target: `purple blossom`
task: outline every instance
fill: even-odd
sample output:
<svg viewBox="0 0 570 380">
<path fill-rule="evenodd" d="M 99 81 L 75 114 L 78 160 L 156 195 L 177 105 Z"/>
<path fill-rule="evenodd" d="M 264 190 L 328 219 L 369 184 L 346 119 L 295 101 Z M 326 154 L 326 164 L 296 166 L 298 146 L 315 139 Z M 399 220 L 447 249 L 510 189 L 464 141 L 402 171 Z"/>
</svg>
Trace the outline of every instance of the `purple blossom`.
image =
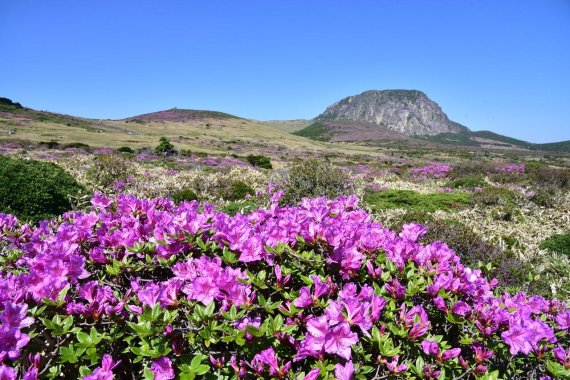
<svg viewBox="0 0 570 380">
<path fill-rule="evenodd" d="M 566 350 L 562 347 L 561 346 L 557 346 L 557 347 L 553 349 L 553 355 L 558 362 L 563 365 L 566 369 L 570 369 L 570 348 Z"/>
<path fill-rule="evenodd" d="M 278 362 L 278 358 L 272 347 L 266 349 L 255 355 L 252 361 L 251 366 L 256 369 L 256 371 L 259 375 L 259 371 L 264 372 L 263 368 L 267 365 L 269 369 L 269 374 L 276 377 L 283 378 L 290 370 L 291 366 L 291 362 L 287 362 L 281 367 Z"/>
<path fill-rule="evenodd" d="M 353 361 L 347 361 L 345 365 L 344 366 L 338 362 L 335 366 L 335 376 L 336 380 L 351 380 L 353 376 L 354 372 L 354 366 L 352 362 Z"/>
<path fill-rule="evenodd" d="M 174 379 L 175 375 L 172 365 L 171 360 L 167 357 L 161 357 L 154 360 L 151 366 L 151 370 L 154 374 L 154 380 L 169 380 Z"/>
<path fill-rule="evenodd" d="M 0 365 L 0 380 L 16 380 L 17 378 L 17 372 L 14 368 L 1 364 Z"/>
<path fill-rule="evenodd" d="M 304 379 L 302 380 L 317 380 L 319 376 L 320 372 L 320 369 L 318 368 L 314 368 L 302 378 Z"/>
<path fill-rule="evenodd" d="M 399 355 L 395 355 L 390 362 L 386 361 L 386 366 L 391 373 L 396 374 L 406 371 L 408 369 L 408 365 L 404 363 L 400 364 L 399 363 Z"/>
<path fill-rule="evenodd" d="M 95 369 L 91 374 L 84 377 L 83 380 L 110 380 L 114 379 L 113 369 L 120 363 L 115 361 L 114 361 L 110 355 L 105 354 L 102 359 L 101 367 Z"/>
</svg>

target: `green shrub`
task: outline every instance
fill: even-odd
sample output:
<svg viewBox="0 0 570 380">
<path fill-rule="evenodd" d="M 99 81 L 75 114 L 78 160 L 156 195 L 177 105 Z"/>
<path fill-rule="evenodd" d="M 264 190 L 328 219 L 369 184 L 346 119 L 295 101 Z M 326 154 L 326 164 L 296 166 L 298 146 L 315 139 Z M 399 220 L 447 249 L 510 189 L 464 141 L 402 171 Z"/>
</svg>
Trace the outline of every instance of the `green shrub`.
<svg viewBox="0 0 570 380">
<path fill-rule="evenodd" d="M 71 209 L 70 197 L 87 195 L 86 189 L 81 185 L 69 174 L 63 169 L 55 164 L 28 160 L 15 159 L 0 155 L 0 212 L 13 214 L 23 220 L 37 221 L 55 217 Z"/>
<path fill-rule="evenodd" d="M 470 162 L 466 163 L 459 163 L 454 165 L 451 171 L 447 173 L 447 176 L 452 179 L 456 179 L 464 177 L 473 176 L 480 176 L 485 173 L 487 173 L 489 169 L 489 165 L 483 162 Z"/>
<path fill-rule="evenodd" d="M 123 146 L 119 148 L 118 147 L 118 151 L 122 153 L 128 153 L 133 154 L 134 152 L 135 151 L 131 148 L 127 146 Z"/>
<path fill-rule="evenodd" d="M 86 144 L 78 142 L 74 142 L 72 143 L 68 143 L 63 145 L 63 148 L 75 148 L 84 149 L 88 149 L 91 147 L 87 144 Z"/>
<path fill-rule="evenodd" d="M 530 198 L 532 202 L 539 206 L 549 208 L 553 208 L 557 206 L 559 202 L 559 199 L 561 194 L 560 189 L 554 186 L 541 186 L 534 191 L 534 195 Z"/>
<path fill-rule="evenodd" d="M 288 181 L 285 187 L 285 193 L 281 200 L 281 204 L 296 204 L 306 197 L 311 198 L 320 196 L 324 196 L 332 199 L 340 195 L 353 193 L 354 184 L 350 175 L 347 171 L 328 162 L 323 162 L 315 160 L 309 160 L 297 164 L 290 169 L 288 175 Z"/>
<path fill-rule="evenodd" d="M 476 204 L 486 206 L 493 206 L 497 205 L 499 206 L 512 205 L 516 204 L 516 201 L 521 197 L 516 193 L 509 189 L 498 187 L 485 187 L 479 192 L 475 192 L 473 195 L 473 202 Z"/>
<path fill-rule="evenodd" d="M 159 141 L 159 145 L 155 148 L 155 153 L 162 156 L 170 156 L 176 154 L 177 152 L 174 146 L 170 141 L 169 139 L 165 137 L 161 137 Z"/>
<path fill-rule="evenodd" d="M 56 141 L 52 141 L 44 142 L 43 141 L 38 144 L 41 145 L 42 145 L 48 148 L 49 149 L 55 149 L 60 148 L 60 144 Z"/>
<path fill-rule="evenodd" d="M 448 182 L 446 186 L 456 189 L 471 189 L 479 187 L 483 187 L 487 184 L 481 175 L 468 175 L 468 176 L 456 178 Z"/>
<path fill-rule="evenodd" d="M 556 168 L 542 167 L 536 170 L 532 170 L 530 173 L 531 177 L 534 181 L 535 185 L 538 187 L 555 188 L 559 189 L 566 190 L 570 188 L 570 169 Z"/>
<path fill-rule="evenodd" d="M 255 191 L 253 188 L 242 181 L 234 181 L 229 184 L 229 186 L 221 189 L 221 195 L 224 200 L 233 201 L 243 200 L 247 195 L 254 195 Z"/>
<path fill-rule="evenodd" d="M 542 249 L 547 249 L 554 252 L 563 254 L 570 255 L 570 233 L 563 234 L 557 234 L 553 235 L 546 239 L 541 242 L 540 247 Z"/>
<path fill-rule="evenodd" d="M 272 165 L 269 158 L 265 156 L 261 155 L 248 155 L 247 158 L 248 163 L 249 163 L 254 166 L 266 169 L 272 169 Z"/>
<path fill-rule="evenodd" d="M 102 190 L 108 190 L 117 182 L 125 180 L 134 173 L 131 162 L 118 154 L 109 154 L 107 155 L 100 155 L 95 157 L 93 166 L 86 173 L 88 180 L 93 183 L 94 186 Z"/>
<path fill-rule="evenodd" d="M 376 212 L 387 209 L 401 208 L 409 210 L 432 212 L 438 210 L 450 210 L 464 207 L 470 204 L 472 195 L 464 193 L 443 193 L 421 194 L 417 192 L 409 190 L 388 190 L 370 193 L 364 196 L 364 202 L 372 211 Z"/>
<path fill-rule="evenodd" d="M 199 200 L 199 198 L 197 194 L 191 189 L 185 189 L 175 193 L 172 197 L 173 201 L 177 204 L 178 204 L 183 201 L 186 201 Z"/>
<path fill-rule="evenodd" d="M 225 205 L 222 209 L 222 211 L 231 216 L 235 216 L 238 212 L 246 215 L 257 209 L 259 207 L 256 203 L 248 201 L 238 201 L 236 202 L 230 202 Z"/>
</svg>

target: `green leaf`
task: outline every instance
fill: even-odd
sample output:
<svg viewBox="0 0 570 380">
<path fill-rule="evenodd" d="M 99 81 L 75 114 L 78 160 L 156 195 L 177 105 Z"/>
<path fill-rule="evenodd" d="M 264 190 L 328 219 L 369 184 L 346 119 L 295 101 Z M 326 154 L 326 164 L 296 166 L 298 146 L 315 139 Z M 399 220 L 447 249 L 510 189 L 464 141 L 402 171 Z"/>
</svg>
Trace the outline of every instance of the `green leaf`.
<svg viewBox="0 0 570 380">
<path fill-rule="evenodd" d="M 93 342 L 92 343 L 91 337 L 90 335 L 82 331 L 77 333 L 77 340 L 84 346 L 91 346 Z"/>
<path fill-rule="evenodd" d="M 196 355 L 192 360 L 190 364 L 191 369 L 195 371 L 196 371 L 201 364 L 202 360 L 202 355 Z"/>
<path fill-rule="evenodd" d="M 210 369 L 208 365 L 202 364 L 198 366 L 195 371 L 197 375 L 202 375 L 206 373 Z"/>
</svg>

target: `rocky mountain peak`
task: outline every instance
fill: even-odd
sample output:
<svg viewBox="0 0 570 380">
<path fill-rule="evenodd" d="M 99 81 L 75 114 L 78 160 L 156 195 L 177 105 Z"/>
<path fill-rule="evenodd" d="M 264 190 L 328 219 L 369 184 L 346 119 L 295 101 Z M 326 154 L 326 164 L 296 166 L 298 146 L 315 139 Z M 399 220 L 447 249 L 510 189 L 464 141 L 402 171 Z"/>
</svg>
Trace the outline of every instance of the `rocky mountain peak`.
<svg viewBox="0 0 570 380">
<path fill-rule="evenodd" d="M 417 90 L 401 90 L 370 90 L 357 95 L 345 98 L 331 105 L 320 115 L 315 119 L 320 121 L 333 120 L 347 120 L 373 123 L 408 136 L 423 136 L 436 135 L 440 133 L 456 133 L 468 131 L 467 128 L 450 120 L 437 103 L 428 98 L 426 94 Z"/>
</svg>

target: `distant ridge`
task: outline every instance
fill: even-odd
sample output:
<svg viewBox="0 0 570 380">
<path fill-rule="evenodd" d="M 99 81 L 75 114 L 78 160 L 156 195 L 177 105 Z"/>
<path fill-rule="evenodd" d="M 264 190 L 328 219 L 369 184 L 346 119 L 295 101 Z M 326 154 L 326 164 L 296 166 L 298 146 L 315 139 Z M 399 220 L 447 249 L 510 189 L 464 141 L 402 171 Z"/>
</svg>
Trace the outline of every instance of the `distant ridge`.
<svg viewBox="0 0 570 380">
<path fill-rule="evenodd" d="M 344 102 L 353 103 L 356 97 L 348 97 L 330 106 L 323 113 L 313 120 L 276 120 L 265 122 L 246 119 L 223 112 L 202 110 L 172 109 L 149 113 L 118 120 L 107 120 L 92 119 L 46 111 L 38 111 L 4 97 L 0 97 L 0 138 L 18 139 L 26 130 L 31 131 L 25 136 L 31 141 L 40 141 L 58 139 L 62 141 L 76 141 L 80 133 L 83 138 L 92 139 L 98 143 L 116 143 L 118 134 L 125 136 L 125 142 L 131 142 L 132 136 L 144 136 L 149 130 L 141 129 L 134 125 L 129 126 L 122 123 L 140 124 L 144 128 L 144 124 L 167 122 L 178 132 L 193 124 L 203 126 L 202 121 L 210 120 L 213 124 L 222 127 L 229 125 L 240 125 L 241 133 L 250 134 L 248 138 L 263 138 L 259 131 L 263 129 L 264 136 L 273 135 L 267 131 L 277 131 L 282 134 L 281 140 L 290 133 L 313 140 L 368 146 L 387 146 L 404 143 L 412 146 L 423 146 L 434 143 L 466 148 L 516 150 L 570 153 L 570 140 L 548 143 L 537 144 L 501 135 L 491 131 L 471 131 L 466 127 L 448 120 L 437 104 L 424 103 L 423 112 L 432 108 L 439 116 L 431 119 L 443 120 L 450 131 L 433 134 L 421 134 L 409 127 L 410 135 L 396 130 L 388 124 L 358 120 L 343 119 L 335 120 L 335 117 L 349 117 L 348 113 L 341 116 L 333 110 Z M 414 90 L 386 90 L 389 96 L 404 99 L 403 102 L 422 104 L 423 92 Z M 368 91 L 360 95 L 373 96 L 380 91 Z M 54 126 L 59 130 L 54 133 Z M 201 130 L 201 135 L 208 135 Z"/>
<path fill-rule="evenodd" d="M 121 120 L 127 122 L 137 122 L 141 123 L 152 122 L 185 122 L 208 119 L 241 119 L 241 118 L 230 114 L 214 111 L 200 110 L 180 109 L 175 108 L 167 110 L 159 111 L 130 117 Z"/>
</svg>

